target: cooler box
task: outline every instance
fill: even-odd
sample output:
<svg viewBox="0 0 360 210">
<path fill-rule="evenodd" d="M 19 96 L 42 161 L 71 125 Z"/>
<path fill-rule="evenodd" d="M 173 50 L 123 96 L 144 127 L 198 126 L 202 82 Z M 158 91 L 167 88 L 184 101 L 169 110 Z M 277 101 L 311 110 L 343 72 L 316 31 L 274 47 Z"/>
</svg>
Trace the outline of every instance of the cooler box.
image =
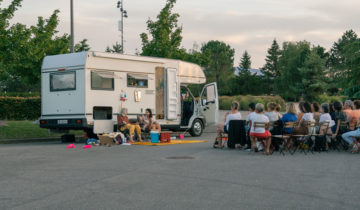
<svg viewBox="0 0 360 210">
<path fill-rule="evenodd" d="M 159 132 L 155 131 L 151 131 L 150 133 L 151 143 L 159 143 Z"/>
<path fill-rule="evenodd" d="M 170 143 L 171 141 L 171 132 L 161 132 L 160 137 L 160 142 L 163 143 Z"/>
</svg>

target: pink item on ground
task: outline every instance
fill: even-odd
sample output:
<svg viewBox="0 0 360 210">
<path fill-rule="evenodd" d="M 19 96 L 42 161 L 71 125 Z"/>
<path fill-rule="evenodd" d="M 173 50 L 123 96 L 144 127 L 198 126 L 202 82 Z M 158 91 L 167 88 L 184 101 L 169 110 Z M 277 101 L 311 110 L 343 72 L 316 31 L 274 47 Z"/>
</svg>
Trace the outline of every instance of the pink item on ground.
<svg viewBox="0 0 360 210">
<path fill-rule="evenodd" d="M 82 149 L 89 149 L 93 147 L 90 145 L 86 145 L 82 147 L 84 148 Z"/>
<path fill-rule="evenodd" d="M 75 145 L 74 144 L 70 144 L 65 148 L 75 148 Z"/>
<path fill-rule="evenodd" d="M 180 134 L 179 137 L 179 139 L 184 139 L 184 134 Z"/>
</svg>

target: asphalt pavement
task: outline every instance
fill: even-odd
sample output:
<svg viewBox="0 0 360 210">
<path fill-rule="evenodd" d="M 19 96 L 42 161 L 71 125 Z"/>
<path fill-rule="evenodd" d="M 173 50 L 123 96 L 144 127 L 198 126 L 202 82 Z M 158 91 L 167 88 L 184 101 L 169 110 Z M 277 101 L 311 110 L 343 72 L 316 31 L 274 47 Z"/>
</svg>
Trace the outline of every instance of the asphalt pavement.
<svg viewBox="0 0 360 210">
<path fill-rule="evenodd" d="M 56 143 L 18 144 L 0 146 L 0 209 L 183 209 L 359 209 L 360 177 L 359 154 L 352 155 L 344 152 L 317 153 L 306 155 L 298 153 L 284 156 L 277 153 L 271 156 L 252 154 L 239 150 L 215 149 L 211 147 L 215 133 L 205 132 L 200 138 L 185 137 L 188 139 L 208 140 L 207 143 L 160 146 L 128 146 L 96 147 L 87 150 L 81 148 L 82 144 L 77 144 L 77 149 L 66 149 L 64 144 Z"/>
</svg>

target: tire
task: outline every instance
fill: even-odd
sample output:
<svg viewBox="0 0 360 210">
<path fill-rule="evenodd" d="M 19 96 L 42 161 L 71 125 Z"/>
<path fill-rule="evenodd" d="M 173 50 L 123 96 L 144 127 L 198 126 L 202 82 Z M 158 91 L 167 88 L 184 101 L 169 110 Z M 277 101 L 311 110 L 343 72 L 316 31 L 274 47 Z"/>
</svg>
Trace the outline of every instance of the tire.
<svg viewBox="0 0 360 210">
<path fill-rule="evenodd" d="M 202 135 L 204 127 L 202 121 L 198 119 L 195 119 L 189 132 L 191 136 L 195 137 L 200 136 Z"/>
</svg>

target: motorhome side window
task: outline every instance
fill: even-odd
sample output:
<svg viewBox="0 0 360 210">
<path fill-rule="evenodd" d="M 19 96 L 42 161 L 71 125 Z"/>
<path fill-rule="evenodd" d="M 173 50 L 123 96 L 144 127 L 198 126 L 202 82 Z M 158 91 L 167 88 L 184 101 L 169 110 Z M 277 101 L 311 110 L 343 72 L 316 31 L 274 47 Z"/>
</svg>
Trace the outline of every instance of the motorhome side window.
<svg viewBox="0 0 360 210">
<path fill-rule="evenodd" d="M 76 73 L 74 72 L 63 72 L 61 73 L 51 73 L 50 76 L 50 90 L 51 92 L 56 91 L 64 91 L 75 90 L 76 88 Z"/>
<path fill-rule="evenodd" d="M 148 87 L 148 76 L 145 74 L 127 74 L 127 86 L 129 87 L 146 88 Z"/>
<path fill-rule="evenodd" d="M 114 72 L 108 72 L 92 71 L 91 74 L 91 89 L 96 90 L 114 90 Z"/>
</svg>

